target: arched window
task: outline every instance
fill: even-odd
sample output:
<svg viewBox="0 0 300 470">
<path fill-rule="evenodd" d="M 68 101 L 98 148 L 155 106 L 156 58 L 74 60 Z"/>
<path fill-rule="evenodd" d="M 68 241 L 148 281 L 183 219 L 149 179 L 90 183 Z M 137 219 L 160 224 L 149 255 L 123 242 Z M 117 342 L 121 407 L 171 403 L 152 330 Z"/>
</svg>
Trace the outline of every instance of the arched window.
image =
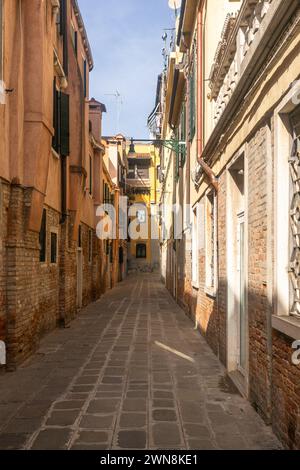
<svg viewBox="0 0 300 470">
<path fill-rule="evenodd" d="M 136 258 L 143 259 L 145 259 L 147 256 L 147 251 L 146 244 L 137 244 L 136 247 Z"/>
</svg>

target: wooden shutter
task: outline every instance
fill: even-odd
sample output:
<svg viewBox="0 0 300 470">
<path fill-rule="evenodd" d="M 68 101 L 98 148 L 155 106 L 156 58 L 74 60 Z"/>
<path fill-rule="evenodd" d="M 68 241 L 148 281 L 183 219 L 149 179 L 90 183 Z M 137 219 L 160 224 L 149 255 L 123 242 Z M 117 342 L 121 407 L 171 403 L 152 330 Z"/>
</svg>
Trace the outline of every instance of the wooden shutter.
<svg viewBox="0 0 300 470">
<path fill-rule="evenodd" d="M 60 109 L 61 129 L 61 133 L 60 152 L 62 156 L 69 156 L 70 152 L 70 138 L 69 115 L 69 95 L 66 94 L 61 92 L 60 105 Z"/>
<path fill-rule="evenodd" d="M 60 132 L 60 128 L 59 97 L 59 92 L 57 91 L 56 84 L 56 78 L 54 78 L 53 87 L 53 122 L 54 134 L 52 142 L 52 146 L 56 152 L 59 152 Z"/>
<path fill-rule="evenodd" d="M 192 71 L 189 82 L 190 108 L 190 140 L 192 141 L 195 135 L 196 129 L 196 52 L 194 49 L 194 55 L 193 53 L 194 59 L 193 64 Z"/>
</svg>

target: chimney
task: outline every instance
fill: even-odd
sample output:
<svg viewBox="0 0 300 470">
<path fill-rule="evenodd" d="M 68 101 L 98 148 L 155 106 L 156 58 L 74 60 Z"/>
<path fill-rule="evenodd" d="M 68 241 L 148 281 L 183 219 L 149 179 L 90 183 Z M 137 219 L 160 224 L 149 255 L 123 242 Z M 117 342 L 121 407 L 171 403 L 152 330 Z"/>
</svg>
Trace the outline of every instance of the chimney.
<svg viewBox="0 0 300 470">
<path fill-rule="evenodd" d="M 102 114 L 107 111 L 105 105 L 97 101 L 93 98 L 89 101 L 89 113 L 90 131 L 94 137 L 97 141 L 100 141 L 102 136 Z"/>
</svg>

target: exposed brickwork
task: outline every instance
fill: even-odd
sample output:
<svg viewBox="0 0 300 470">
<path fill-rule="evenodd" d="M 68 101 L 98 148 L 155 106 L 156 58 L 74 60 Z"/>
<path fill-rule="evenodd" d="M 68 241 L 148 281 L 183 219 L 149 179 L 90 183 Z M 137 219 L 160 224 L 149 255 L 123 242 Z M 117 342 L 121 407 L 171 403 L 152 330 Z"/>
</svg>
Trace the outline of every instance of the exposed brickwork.
<svg viewBox="0 0 300 470">
<path fill-rule="evenodd" d="M 9 202 L 9 191 L 10 193 L 9 185 L 3 181 L 0 180 L 0 340 L 6 340 L 6 267 L 6 254 L 5 245 L 7 225 L 7 209 Z"/>
<path fill-rule="evenodd" d="M 247 276 L 248 280 L 247 303 L 248 301 L 249 400 L 266 422 L 271 424 L 277 435 L 287 448 L 299 449 L 300 445 L 300 369 L 291 362 L 293 340 L 273 330 L 271 326 L 271 317 L 274 311 L 268 300 L 268 285 L 269 277 L 267 252 L 271 249 L 274 257 L 274 238 L 268 239 L 268 225 L 269 221 L 268 204 L 268 190 L 270 186 L 268 182 L 267 164 L 271 154 L 269 146 L 269 124 L 265 123 L 247 142 L 246 149 L 248 197 L 245 208 L 248 219 L 248 271 Z M 197 318 L 198 327 L 215 353 L 219 356 L 222 363 L 226 366 L 228 350 L 227 327 L 228 323 L 227 274 L 227 202 L 228 193 L 227 172 L 223 171 L 219 177 L 218 206 L 218 291 L 215 299 L 207 294 L 205 287 L 205 250 L 203 245 L 199 252 L 199 290 L 192 287 L 192 259 L 191 252 L 185 250 L 185 241 L 182 242 L 178 253 L 180 267 L 178 281 L 178 302 L 192 319 Z M 169 269 L 167 283 L 168 288 L 172 291 L 172 273 Z"/>
<path fill-rule="evenodd" d="M 293 340 L 274 330 L 273 335 L 273 356 L 272 379 L 272 420 L 274 431 L 287 448 L 300 449 L 300 367 L 292 364 L 291 358 L 294 351 L 292 347 Z"/>
<path fill-rule="evenodd" d="M 66 326 L 77 314 L 77 241 L 73 240 L 72 233 L 73 227 L 71 214 L 63 225 L 60 224 L 60 214 L 49 207 L 45 207 L 47 215 L 46 232 L 46 262 L 40 262 L 40 254 L 39 233 L 33 232 L 26 229 L 26 225 L 31 191 L 18 186 L 10 186 L 4 182 L 1 184 L 0 253 L 0 340 L 5 340 L 7 344 L 9 367 L 13 368 L 24 360 L 37 349 L 41 337 L 58 326 Z M 105 291 L 108 285 L 106 281 L 108 271 L 110 270 L 109 257 L 104 255 L 103 242 L 99 241 L 94 230 L 81 223 L 82 231 L 83 277 L 83 306 L 100 297 Z M 51 263 L 50 255 L 51 249 L 51 232 L 57 233 L 57 263 Z M 89 259 L 89 231 L 92 235 L 92 253 Z"/>
<path fill-rule="evenodd" d="M 267 318 L 269 312 L 267 294 L 267 174 L 266 170 L 267 156 L 267 127 L 262 127 L 248 144 L 248 186 L 251 190 L 248 197 L 248 295 L 249 339 L 249 369 L 250 399 L 256 407 L 267 419 L 270 415 L 270 381 L 271 359 L 269 352 L 269 336 Z"/>
</svg>

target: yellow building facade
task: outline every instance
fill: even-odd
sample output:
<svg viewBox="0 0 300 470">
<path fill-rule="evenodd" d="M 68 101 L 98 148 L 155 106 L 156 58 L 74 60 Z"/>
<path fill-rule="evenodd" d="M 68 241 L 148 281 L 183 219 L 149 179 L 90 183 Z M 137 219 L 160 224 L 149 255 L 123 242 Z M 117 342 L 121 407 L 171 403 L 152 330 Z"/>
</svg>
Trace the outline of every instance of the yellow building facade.
<svg viewBox="0 0 300 470">
<path fill-rule="evenodd" d="M 159 192 L 158 169 L 160 164 L 159 151 L 157 147 L 149 144 L 138 143 L 135 145 L 128 145 L 128 152 L 127 156 L 128 164 L 128 169 L 126 183 L 126 193 L 128 197 L 129 211 L 129 222 L 128 271 L 153 271 L 160 268 L 160 260 L 158 218 L 157 210 L 160 196 Z"/>
</svg>

